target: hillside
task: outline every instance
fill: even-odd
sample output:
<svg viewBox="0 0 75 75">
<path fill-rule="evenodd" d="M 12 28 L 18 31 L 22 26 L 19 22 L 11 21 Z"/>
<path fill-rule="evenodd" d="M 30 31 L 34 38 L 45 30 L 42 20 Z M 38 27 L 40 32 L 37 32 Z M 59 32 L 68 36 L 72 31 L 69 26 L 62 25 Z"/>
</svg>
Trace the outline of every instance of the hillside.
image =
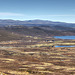
<svg viewBox="0 0 75 75">
<path fill-rule="evenodd" d="M 4 27 L 5 30 L 16 33 L 25 35 L 36 36 L 44 36 L 42 37 L 47 36 L 57 36 L 60 35 L 58 36 L 67 35 L 75 35 L 75 29 L 69 27 L 55 26 L 54 27 L 48 26 L 19 26 L 21 25 L 17 26 Z"/>
<path fill-rule="evenodd" d="M 23 38 L 23 36 L 13 32 L 8 31 L 3 28 L 0 28 L 0 41 L 5 41 L 14 40 L 18 40 Z"/>
</svg>

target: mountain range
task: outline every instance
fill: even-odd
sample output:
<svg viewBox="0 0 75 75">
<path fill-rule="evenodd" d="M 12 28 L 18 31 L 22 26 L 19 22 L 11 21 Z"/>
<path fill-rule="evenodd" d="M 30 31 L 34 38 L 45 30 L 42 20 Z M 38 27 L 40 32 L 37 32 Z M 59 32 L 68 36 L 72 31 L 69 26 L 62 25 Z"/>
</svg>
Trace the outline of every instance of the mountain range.
<svg viewBox="0 0 75 75">
<path fill-rule="evenodd" d="M 9 19 L 5 20 L 0 19 L 0 26 L 15 25 L 19 25 L 30 26 L 43 26 L 41 25 L 46 26 L 60 26 L 69 27 L 73 27 L 71 28 L 75 27 L 75 23 L 70 23 L 60 22 L 56 22 L 45 20 L 25 20 L 27 21 L 14 20 Z"/>
<path fill-rule="evenodd" d="M 12 40 L 10 39 L 17 39 L 22 38 L 22 35 L 37 36 L 45 37 L 46 36 L 55 36 L 70 35 L 75 35 L 75 23 L 70 23 L 60 22 L 56 22 L 45 20 L 28 20 L 24 21 L 14 20 L 4 20 L 0 19 L 0 39 L 6 40 L 5 39 L 7 40 L 8 39 Z"/>
</svg>

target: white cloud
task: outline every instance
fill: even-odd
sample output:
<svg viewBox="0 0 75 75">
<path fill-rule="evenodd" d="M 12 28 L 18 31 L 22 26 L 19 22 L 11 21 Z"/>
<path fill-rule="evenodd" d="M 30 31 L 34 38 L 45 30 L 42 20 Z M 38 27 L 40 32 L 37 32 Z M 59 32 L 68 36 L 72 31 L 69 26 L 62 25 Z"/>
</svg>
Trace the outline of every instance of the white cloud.
<svg viewBox="0 0 75 75">
<path fill-rule="evenodd" d="M 60 16 L 64 17 L 69 16 L 75 16 L 75 15 L 38 15 L 41 16 L 56 16 L 59 17 L 57 16 L 61 17 Z"/>
<path fill-rule="evenodd" d="M 51 15 L 54 16 L 75 16 L 75 15 Z M 49 16 L 51 16 L 50 14 Z"/>
<path fill-rule="evenodd" d="M 55 17 L 53 16 L 61 17 L 72 16 L 72 17 L 75 16 L 75 15 L 65 15 L 67 14 L 63 15 L 62 14 L 60 15 L 55 15 L 57 14 L 49 15 L 28 15 L 17 13 L 5 12 L 0 12 L 0 16 L 4 16 L 2 17 L 6 16 L 10 16 L 9 17 L 13 16 L 26 17 L 44 17 L 45 16 L 46 17 L 51 16 Z"/>
<path fill-rule="evenodd" d="M 15 13 L 5 12 L 0 12 L 0 16 L 24 16 L 24 14 Z"/>
</svg>

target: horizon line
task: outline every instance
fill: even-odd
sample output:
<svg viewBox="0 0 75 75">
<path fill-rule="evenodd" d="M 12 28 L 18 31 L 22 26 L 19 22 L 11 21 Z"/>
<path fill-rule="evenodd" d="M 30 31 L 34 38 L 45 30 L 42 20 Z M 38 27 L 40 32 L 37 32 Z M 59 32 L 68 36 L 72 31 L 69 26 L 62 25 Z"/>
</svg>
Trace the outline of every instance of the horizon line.
<svg viewBox="0 0 75 75">
<path fill-rule="evenodd" d="M 68 23 L 73 23 L 74 25 L 74 22 L 68 22 L 56 21 L 45 19 L 26 19 L 28 20 L 24 19 L 26 20 L 16 19 L 1 19 L 0 17 L 0 20 L 9 20 L 20 21 L 26 21 L 33 20 L 37 20 L 48 21 L 57 22 Z"/>
</svg>

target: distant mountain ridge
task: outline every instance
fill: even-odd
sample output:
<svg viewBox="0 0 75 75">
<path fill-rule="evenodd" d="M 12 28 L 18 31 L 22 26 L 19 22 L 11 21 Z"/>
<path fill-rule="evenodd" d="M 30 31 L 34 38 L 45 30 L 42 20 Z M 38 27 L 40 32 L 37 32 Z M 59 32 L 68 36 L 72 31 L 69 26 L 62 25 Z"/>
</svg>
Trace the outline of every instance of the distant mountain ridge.
<svg viewBox="0 0 75 75">
<path fill-rule="evenodd" d="M 42 37 L 49 36 L 55 36 L 70 35 L 75 35 L 75 24 L 73 23 L 68 23 L 60 22 L 56 22 L 45 20 L 28 20 L 24 21 L 14 20 L 1 20 L 0 18 L 0 35 L 1 35 L 3 36 L 0 38 L 4 40 L 7 35 L 7 40 L 8 38 L 13 39 L 13 38 L 16 39 L 15 36 L 19 39 L 20 38 L 22 38 L 22 36 L 19 37 L 19 35 L 23 35 L 32 36 L 38 36 Z M 17 33 L 18 35 L 16 35 Z"/>
<path fill-rule="evenodd" d="M 60 22 L 56 22 L 45 20 L 28 20 L 24 21 L 16 20 L 12 20 L 8 19 L 4 20 L 0 19 L 0 26 L 6 26 L 10 25 L 8 26 L 13 25 L 18 25 L 31 26 L 58 26 L 71 27 L 75 27 L 75 23 L 70 23 Z"/>
</svg>

